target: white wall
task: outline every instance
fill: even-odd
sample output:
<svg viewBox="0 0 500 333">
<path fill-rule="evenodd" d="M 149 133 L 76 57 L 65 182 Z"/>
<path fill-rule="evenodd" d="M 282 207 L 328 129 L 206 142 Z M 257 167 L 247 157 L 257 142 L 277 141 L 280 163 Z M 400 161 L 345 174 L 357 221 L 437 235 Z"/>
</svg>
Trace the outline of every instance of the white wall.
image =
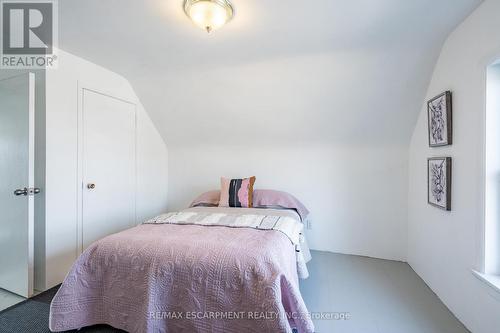
<svg viewBox="0 0 500 333">
<path fill-rule="evenodd" d="M 408 144 L 438 53 L 430 51 L 425 57 L 414 57 L 416 50 L 404 52 L 400 50 L 364 47 L 358 49 L 296 55 L 288 55 L 240 64 L 174 69 L 159 82 L 146 76 L 143 81 L 135 80 L 140 96 L 146 101 L 155 100 L 155 96 L 163 96 L 164 113 L 152 115 L 169 140 L 169 203 L 172 209 L 183 209 L 200 192 L 219 187 L 220 176 L 241 177 L 251 175 L 257 176 L 256 188 L 269 188 L 287 190 L 301 199 L 312 213 L 313 229 L 307 234 L 313 249 L 399 260 L 406 260 L 408 168 Z M 160 110 L 160 104 L 151 103 L 153 110 Z"/>
<path fill-rule="evenodd" d="M 48 288 L 61 282 L 78 254 L 77 245 L 77 118 L 78 99 L 77 86 L 79 81 L 88 87 L 137 103 L 137 170 L 138 178 L 137 213 L 139 221 L 164 211 L 167 203 L 167 149 L 162 139 L 156 130 L 127 80 L 120 76 L 106 69 L 62 51 L 59 52 L 59 68 L 46 72 L 46 186 L 45 190 L 46 210 L 45 248 L 46 252 L 46 276 L 45 287 Z"/>
<path fill-rule="evenodd" d="M 427 99 L 448 89 L 453 92 L 453 115 L 454 145 L 443 148 L 428 148 L 426 106 L 423 105 L 413 136 L 410 148 L 409 192 L 408 261 L 414 269 L 464 324 L 475 333 L 490 333 L 498 331 L 500 326 L 500 296 L 472 275 L 471 269 L 480 268 L 482 259 L 484 220 L 483 184 L 484 170 L 484 123 L 486 88 L 486 68 L 496 58 L 500 58 L 500 0 L 488 0 L 482 5 L 450 35 L 443 48 L 428 90 Z M 453 157 L 452 212 L 445 212 L 427 204 L 427 179 L 426 159 L 433 156 L 449 156 Z"/>
<path fill-rule="evenodd" d="M 407 146 L 349 145 L 260 146 L 205 145 L 201 143 L 196 147 L 169 147 L 169 209 L 181 209 L 187 206 L 196 195 L 204 191 L 221 187 L 219 181 L 221 176 L 234 177 L 257 176 L 255 188 L 267 188 L 285 190 L 297 196 L 310 209 L 313 224 L 312 229 L 307 231 L 309 245 L 314 249 L 371 256 L 399 260 L 404 260 L 406 252 L 407 176 Z"/>
</svg>

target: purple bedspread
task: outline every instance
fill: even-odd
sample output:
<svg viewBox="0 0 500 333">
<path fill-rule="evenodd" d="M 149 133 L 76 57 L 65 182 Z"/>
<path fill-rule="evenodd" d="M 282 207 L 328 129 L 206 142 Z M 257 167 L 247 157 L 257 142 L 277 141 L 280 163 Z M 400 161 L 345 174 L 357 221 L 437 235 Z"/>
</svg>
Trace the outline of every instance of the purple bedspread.
<svg viewBox="0 0 500 333">
<path fill-rule="evenodd" d="M 314 332 L 314 327 L 299 291 L 294 247 L 286 236 L 277 231 L 213 226 L 179 225 L 142 225 L 107 237 L 91 245 L 77 260 L 53 300 L 50 309 L 50 330 L 57 331 L 75 329 L 96 324 L 106 324 L 131 332 L 290 332 L 294 326 L 300 332 Z"/>
</svg>

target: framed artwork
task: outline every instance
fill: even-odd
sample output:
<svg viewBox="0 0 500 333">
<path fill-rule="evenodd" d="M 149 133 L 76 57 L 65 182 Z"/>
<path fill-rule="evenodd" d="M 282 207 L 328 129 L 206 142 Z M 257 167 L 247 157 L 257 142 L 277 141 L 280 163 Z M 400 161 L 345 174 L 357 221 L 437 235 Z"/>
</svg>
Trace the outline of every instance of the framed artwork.
<svg viewBox="0 0 500 333">
<path fill-rule="evenodd" d="M 429 145 L 430 147 L 434 147 L 450 145 L 452 144 L 452 96 L 450 91 L 447 91 L 439 95 L 428 101 L 428 123 Z"/>
<path fill-rule="evenodd" d="M 451 157 L 437 157 L 428 159 L 428 203 L 436 207 L 449 211 L 451 210 L 451 185 L 452 161 Z"/>
</svg>

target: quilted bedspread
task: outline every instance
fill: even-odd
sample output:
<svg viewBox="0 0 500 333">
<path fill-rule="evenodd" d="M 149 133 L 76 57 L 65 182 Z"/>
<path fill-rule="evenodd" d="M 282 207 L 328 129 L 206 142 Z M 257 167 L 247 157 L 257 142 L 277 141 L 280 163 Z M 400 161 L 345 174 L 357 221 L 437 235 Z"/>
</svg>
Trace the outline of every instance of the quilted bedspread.
<svg viewBox="0 0 500 333">
<path fill-rule="evenodd" d="M 131 332 L 291 332 L 294 327 L 299 332 L 313 332 L 314 328 L 299 290 L 294 246 L 284 234 L 278 231 L 213 226 L 163 224 L 144 224 L 104 238 L 90 246 L 77 260 L 51 303 L 49 327 L 54 331 L 63 331 L 98 324 L 106 324 Z"/>
</svg>

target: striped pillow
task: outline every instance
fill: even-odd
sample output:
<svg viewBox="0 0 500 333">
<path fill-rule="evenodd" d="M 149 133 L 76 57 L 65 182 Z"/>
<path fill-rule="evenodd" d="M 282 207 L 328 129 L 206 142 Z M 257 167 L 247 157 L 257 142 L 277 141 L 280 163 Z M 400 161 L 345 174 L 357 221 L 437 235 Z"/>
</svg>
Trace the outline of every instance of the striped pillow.
<svg viewBox="0 0 500 333">
<path fill-rule="evenodd" d="M 237 179 L 233 179 L 221 178 L 221 194 L 219 203 L 219 207 L 253 207 L 253 187 L 256 177 L 249 177 L 251 178 Z"/>
</svg>

